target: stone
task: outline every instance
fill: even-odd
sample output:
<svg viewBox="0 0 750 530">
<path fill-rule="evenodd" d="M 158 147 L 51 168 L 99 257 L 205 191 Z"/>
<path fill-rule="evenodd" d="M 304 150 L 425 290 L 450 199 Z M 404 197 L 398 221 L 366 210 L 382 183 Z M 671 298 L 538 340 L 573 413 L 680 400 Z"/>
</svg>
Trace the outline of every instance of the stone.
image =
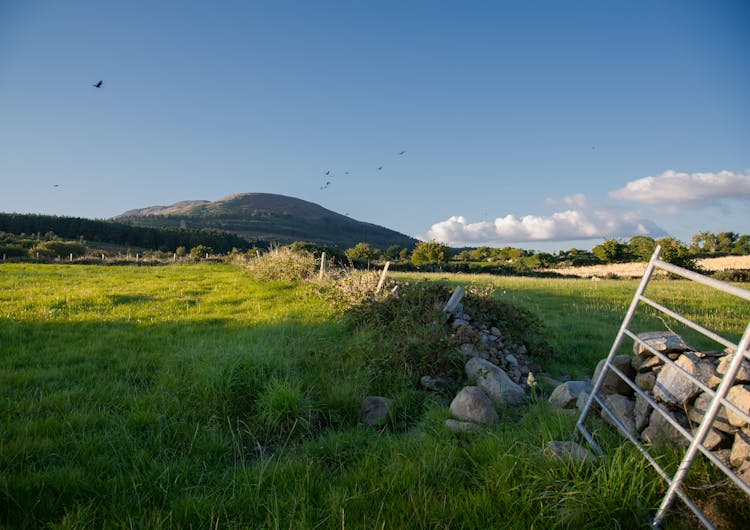
<svg viewBox="0 0 750 530">
<path fill-rule="evenodd" d="M 458 384 L 455 379 L 449 377 L 433 376 L 422 376 L 420 379 L 421 386 L 427 390 L 439 393 L 450 392 L 454 392 L 458 390 Z"/>
<path fill-rule="evenodd" d="M 642 439 L 648 443 L 653 444 L 658 444 L 669 443 L 684 447 L 688 447 L 688 441 L 677 428 L 672 425 L 659 410 L 654 410 L 651 414 L 648 427 L 645 428 L 641 434 Z M 669 415 L 688 431 L 689 429 L 687 419 L 683 414 L 673 410 Z"/>
<path fill-rule="evenodd" d="M 494 407 L 491 399 L 477 386 L 467 386 L 460 391 L 453 400 L 450 405 L 450 412 L 456 418 L 463 421 L 481 424 L 492 424 L 497 423 L 499 419 Z"/>
<path fill-rule="evenodd" d="M 473 432 L 481 430 L 481 426 L 473 422 L 459 421 L 452 419 L 447 419 L 444 423 L 445 427 L 449 430 L 453 432 Z"/>
<path fill-rule="evenodd" d="M 712 452 L 717 458 L 720 462 L 722 462 L 725 466 L 729 467 L 732 465 L 730 464 L 731 450 L 729 449 L 720 449 Z"/>
<path fill-rule="evenodd" d="M 672 332 L 658 331 L 646 332 L 640 333 L 636 336 L 655 350 L 661 353 L 680 353 L 686 351 L 694 351 L 695 349 L 687 343 L 678 335 Z M 642 344 L 634 341 L 633 352 L 636 356 L 644 354 L 648 356 L 652 355 L 650 351 L 645 348 Z"/>
<path fill-rule="evenodd" d="M 584 409 L 585 405 L 589 398 L 590 394 L 589 392 L 582 391 L 579 395 L 576 401 L 576 407 L 581 413 Z M 595 400 L 592 404 L 592 411 L 596 410 L 598 404 Z"/>
<path fill-rule="evenodd" d="M 559 408 L 567 409 L 570 408 L 575 408 L 577 400 L 581 392 L 588 392 L 590 393 L 593 387 L 588 381 L 568 381 L 557 386 L 550 396 L 548 401 Z"/>
<path fill-rule="evenodd" d="M 460 353 L 465 356 L 470 357 L 475 357 L 478 355 L 478 351 L 474 344 L 470 343 L 461 344 L 459 348 Z"/>
<path fill-rule="evenodd" d="M 384 424 L 389 414 L 391 408 L 393 404 L 393 400 L 389 398 L 378 396 L 368 396 L 363 400 L 362 407 L 362 419 L 363 423 L 373 426 L 379 426 Z"/>
<path fill-rule="evenodd" d="M 466 320 L 459 318 L 455 318 L 451 324 L 451 327 L 455 329 L 468 325 L 468 323 Z"/>
<path fill-rule="evenodd" d="M 662 368 L 657 377 L 653 392 L 656 399 L 677 407 L 683 407 L 694 397 L 701 392 L 701 388 L 688 379 L 679 369 L 667 364 Z M 691 352 L 687 352 L 678 358 L 675 364 L 697 379 L 708 383 L 714 367 L 710 367 L 699 358 Z"/>
<path fill-rule="evenodd" d="M 738 468 L 746 461 L 750 458 L 750 428 L 744 428 L 736 432 L 730 455 L 730 464 L 736 468 Z"/>
<path fill-rule="evenodd" d="M 750 460 L 746 460 L 740 467 L 737 471 L 737 476 L 746 484 L 750 487 Z"/>
<path fill-rule="evenodd" d="M 750 383 L 750 362 L 746 357 L 741 363 L 735 378 L 734 383 Z M 717 366 L 716 371 L 722 377 L 725 373 L 735 354 L 729 354 L 721 357 Z"/>
<path fill-rule="evenodd" d="M 490 328 L 490 333 L 496 337 L 502 337 L 502 333 L 501 332 L 498 328 L 493 326 L 493 327 Z"/>
<path fill-rule="evenodd" d="M 651 392 L 655 385 L 656 379 L 656 375 L 652 372 L 645 372 L 639 373 L 635 376 L 635 382 L 638 387 L 643 390 L 647 392 Z"/>
<path fill-rule="evenodd" d="M 518 359 L 512 354 L 508 354 L 505 358 L 507 362 L 510 366 L 516 367 L 520 366 L 519 365 Z"/>
<path fill-rule="evenodd" d="M 650 356 L 645 359 L 642 363 L 639 363 L 638 372 L 647 372 L 649 371 L 656 372 L 659 367 L 665 363 L 661 359 L 656 356 Z"/>
<path fill-rule="evenodd" d="M 500 368 L 485 360 L 476 357 L 469 360 L 465 366 L 465 371 L 470 380 L 476 381 L 477 385 L 490 397 L 495 404 L 500 405 L 512 405 L 520 403 L 523 399 L 525 395 L 523 388 L 514 382 L 507 373 Z"/>
<path fill-rule="evenodd" d="M 721 432 L 717 430 L 712 428 L 707 433 L 703 441 L 702 445 L 708 449 L 712 451 L 718 448 L 726 442 L 726 438 Z M 698 431 L 695 428 L 694 431 Z"/>
<path fill-rule="evenodd" d="M 688 416 L 693 423 L 700 424 L 703 420 L 703 418 L 709 407 L 713 396 L 706 391 L 698 396 L 689 410 Z M 729 421 L 726 407 L 721 406 L 718 411 L 715 418 L 712 427 L 722 432 L 732 434 L 736 431 L 736 427 L 732 426 Z"/>
<path fill-rule="evenodd" d="M 592 453 L 582 446 L 572 441 L 551 441 L 547 443 L 546 450 L 547 455 L 554 457 L 563 461 L 570 461 L 583 464 L 594 463 L 598 460 Z"/>
<path fill-rule="evenodd" d="M 611 394 L 603 396 L 604 404 L 623 425 L 628 433 L 634 436 L 638 434 L 635 429 L 634 408 L 635 404 L 634 400 L 619 394 Z M 602 408 L 601 416 L 606 422 L 616 427 L 617 426 L 610 416 Z"/>
<path fill-rule="evenodd" d="M 633 395 L 633 389 L 612 370 L 608 369 L 605 377 L 600 389 L 602 394 L 619 394 L 627 396 Z M 615 355 L 611 364 L 624 373 L 627 377 L 631 378 L 635 375 L 635 371 L 632 367 L 631 362 L 631 357 L 628 355 Z M 606 358 L 599 361 L 594 374 L 593 381 L 597 381 L 604 368 L 606 362 Z"/>
<path fill-rule="evenodd" d="M 639 394 L 635 396 L 634 412 L 633 410 L 634 417 L 635 431 L 640 432 L 648 426 L 651 413 L 653 409 L 647 400 Z"/>
<path fill-rule="evenodd" d="M 750 415 L 750 385 L 736 385 L 729 389 L 726 399 L 737 407 L 747 415 Z M 729 407 L 726 408 L 728 420 L 730 424 L 736 427 L 742 427 L 747 425 L 747 420 L 742 416 Z"/>
</svg>

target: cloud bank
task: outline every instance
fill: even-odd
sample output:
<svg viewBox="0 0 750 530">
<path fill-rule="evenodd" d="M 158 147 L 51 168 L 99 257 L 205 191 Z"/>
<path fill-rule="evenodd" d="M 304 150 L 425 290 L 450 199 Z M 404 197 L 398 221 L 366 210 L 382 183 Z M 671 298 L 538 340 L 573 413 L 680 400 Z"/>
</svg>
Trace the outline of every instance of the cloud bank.
<svg viewBox="0 0 750 530">
<path fill-rule="evenodd" d="M 646 235 L 659 238 L 667 233 L 650 221 L 637 219 L 633 212 L 618 215 L 607 211 L 596 211 L 590 214 L 580 210 L 567 210 L 547 216 L 526 215 L 520 218 L 512 215 L 497 218 L 493 222 L 487 221 L 471 223 L 463 216 L 453 216 L 446 220 L 433 224 L 427 234 L 427 239 L 433 239 L 454 246 L 519 242 L 560 241 L 601 238 L 628 237 L 636 235 Z"/>
<path fill-rule="evenodd" d="M 649 176 L 627 183 L 625 187 L 609 193 L 610 198 L 644 204 L 673 203 L 697 203 L 704 202 L 708 204 L 721 199 L 750 199 L 750 170 L 744 174 L 727 171 L 722 171 L 715 173 L 683 173 L 669 170 L 657 176 Z"/>
</svg>

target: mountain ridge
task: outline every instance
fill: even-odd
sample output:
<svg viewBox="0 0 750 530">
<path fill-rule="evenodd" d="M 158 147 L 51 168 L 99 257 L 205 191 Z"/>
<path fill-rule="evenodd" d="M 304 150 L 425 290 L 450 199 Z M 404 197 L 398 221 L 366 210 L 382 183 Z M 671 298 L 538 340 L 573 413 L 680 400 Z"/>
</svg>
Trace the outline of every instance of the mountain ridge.
<svg viewBox="0 0 750 530">
<path fill-rule="evenodd" d="M 129 210 L 112 218 L 117 221 L 142 226 L 188 228 L 193 229 L 208 228 L 228 231 L 251 240 L 262 239 L 286 244 L 297 241 L 348 248 L 362 241 L 380 249 L 395 245 L 412 249 L 418 241 L 406 235 L 379 225 L 356 220 L 305 200 L 278 194 L 248 192 L 230 195 L 215 201 L 197 200 L 180 201 L 169 206 L 152 206 Z"/>
</svg>

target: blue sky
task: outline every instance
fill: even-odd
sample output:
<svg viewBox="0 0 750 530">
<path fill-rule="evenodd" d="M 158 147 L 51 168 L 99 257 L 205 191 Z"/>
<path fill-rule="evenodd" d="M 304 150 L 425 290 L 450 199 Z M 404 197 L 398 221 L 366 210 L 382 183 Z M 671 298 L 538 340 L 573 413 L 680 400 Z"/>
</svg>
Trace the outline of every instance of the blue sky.
<svg viewBox="0 0 750 530">
<path fill-rule="evenodd" d="M 635 234 L 672 235 L 684 241 L 699 230 L 750 232 L 750 3 L 743 1 L 409 1 L 139 2 L 0 1 L 0 210 L 104 218 L 135 208 L 195 199 L 214 200 L 240 192 L 280 193 L 311 201 L 337 212 L 423 238 L 435 238 L 454 245 L 515 245 L 548 250 L 591 247 L 606 237 L 627 238 Z"/>
</svg>

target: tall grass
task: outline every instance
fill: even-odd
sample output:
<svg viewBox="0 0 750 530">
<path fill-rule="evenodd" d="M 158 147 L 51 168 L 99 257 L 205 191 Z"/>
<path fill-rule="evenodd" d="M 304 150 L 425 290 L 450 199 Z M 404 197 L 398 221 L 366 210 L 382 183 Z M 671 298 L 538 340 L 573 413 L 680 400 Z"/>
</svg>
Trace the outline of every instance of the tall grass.
<svg viewBox="0 0 750 530">
<path fill-rule="evenodd" d="M 416 388 L 413 380 L 379 362 L 391 353 L 373 328 L 346 326 L 339 308 L 309 285 L 282 281 L 260 282 L 230 266 L 201 264 L 156 268 L 8 264 L 0 267 L 0 528 L 85 528 L 94 527 L 189 528 L 402 528 L 645 528 L 665 488 L 634 451 L 607 428 L 593 425 L 611 455 L 598 465 L 588 466 L 553 461 L 543 451 L 548 440 L 569 438 L 576 416 L 550 408 L 541 397 L 520 409 L 501 411 L 502 423 L 481 433 L 455 435 L 442 428 L 448 412 L 441 400 Z M 605 327 L 615 325 L 629 296 L 627 284 L 614 283 L 598 293 L 581 284 L 544 284 L 506 279 L 504 297 L 546 317 L 562 366 L 572 370 L 575 362 L 594 363 L 594 354 L 607 347 L 614 333 L 590 331 L 604 314 Z M 395 421 L 381 429 L 366 428 L 358 422 L 361 398 L 374 393 L 395 397 L 398 404 Z M 724 307 L 707 300 L 707 318 Z M 672 521 L 666 527 L 683 528 L 683 520 Z M 588 330 L 581 345 L 575 332 Z"/>
</svg>

